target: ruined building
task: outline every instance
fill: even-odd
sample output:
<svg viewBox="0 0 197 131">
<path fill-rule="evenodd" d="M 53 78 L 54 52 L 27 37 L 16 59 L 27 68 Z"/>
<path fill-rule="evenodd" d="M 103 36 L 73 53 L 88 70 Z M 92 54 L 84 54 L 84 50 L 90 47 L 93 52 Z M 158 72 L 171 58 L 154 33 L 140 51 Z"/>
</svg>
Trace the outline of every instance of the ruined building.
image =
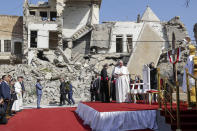
<svg viewBox="0 0 197 131">
<path fill-rule="evenodd" d="M 55 57 L 62 56 L 66 64 L 79 62 L 85 65 L 85 61 L 90 58 L 91 55 L 98 54 L 103 54 L 111 56 L 116 55 L 116 59 L 123 59 L 128 66 L 130 73 L 141 75 L 143 64 L 147 64 L 153 61 L 157 66 L 161 53 L 171 47 L 171 39 L 172 32 L 174 32 L 178 41 L 182 41 L 188 34 L 184 26 L 179 17 L 175 17 L 167 22 L 161 21 L 152 10 L 149 6 L 146 9 L 142 16 L 138 15 L 136 21 L 112 21 L 99 23 L 99 12 L 102 0 L 50 0 L 47 2 L 38 2 L 36 5 L 30 4 L 28 0 L 25 0 L 23 14 L 24 12 L 23 21 L 23 27 L 20 23 L 22 19 L 21 16 L 17 23 L 13 24 L 13 29 L 20 28 L 19 34 L 21 39 L 14 42 L 15 37 L 13 35 L 11 44 L 5 44 L 12 47 L 10 50 L 11 54 L 23 54 L 23 63 L 27 63 L 30 65 L 34 57 L 38 57 L 43 60 L 54 62 Z M 1 51 L 5 50 L 3 46 L 5 42 L 10 43 L 7 41 L 1 41 Z M 13 46 L 19 43 L 19 46 Z M 22 26 L 24 30 L 21 30 Z M 21 48 L 21 50 L 17 49 Z"/>
<path fill-rule="evenodd" d="M 24 4 L 23 17 L 7 16 L 0 16 L 0 31 L 0 46 L 0 62 L 2 63 L 6 61 L 11 62 L 21 62 L 21 58 L 24 64 L 10 65 L 0 65 L 1 70 L 0 75 L 9 74 L 14 78 L 21 75 L 25 77 L 26 94 L 24 99 L 26 104 L 35 103 L 36 101 L 36 96 L 34 88 L 37 78 L 41 79 L 45 88 L 43 90 L 43 103 L 47 104 L 52 103 L 58 103 L 59 99 L 59 83 L 58 79 L 62 77 L 72 82 L 74 93 L 75 101 L 86 101 L 90 98 L 89 87 L 92 77 L 96 73 L 100 73 L 102 66 L 106 63 L 110 64 L 108 71 L 110 76 L 118 60 L 122 59 L 127 65 L 132 76 L 137 75 L 141 75 L 143 65 L 148 64 L 153 61 L 159 66 L 166 76 L 172 76 L 172 68 L 166 59 L 166 55 L 165 52 L 171 48 L 171 39 L 172 32 L 175 32 L 177 43 L 177 45 L 182 45 L 182 40 L 188 35 L 186 29 L 178 16 L 167 22 L 161 21 L 158 16 L 154 13 L 150 7 L 147 7 L 143 15 L 138 15 L 137 20 L 129 21 L 112 21 L 99 23 L 99 12 L 102 0 L 50 0 L 47 2 L 39 2 L 35 5 L 28 2 L 28 0 L 25 0 Z M 183 62 L 178 64 L 178 72 L 182 73 L 183 66 L 187 58 L 183 57 Z M 182 56 L 187 56 L 187 51 L 184 51 Z"/>
<path fill-rule="evenodd" d="M 22 52 L 23 42 L 23 18 L 18 16 L 14 16 L 0 15 L 0 63 L 21 63 Z"/>
<path fill-rule="evenodd" d="M 54 52 L 49 52 L 49 50 L 54 50 L 58 49 L 62 54 L 67 56 L 64 58 L 69 60 L 71 57 L 71 48 L 73 52 L 78 52 L 82 54 L 88 54 L 89 45 L 90 39 L 90 32 L 92 29 L 92 25 L 99 24 L 99 12 L 101 1 L 102 0 L 50 0 L 47 2 L 39 2 L 37 5 L 29 4 L 28 0 L 26 0 L 24 4 L 24 42 L 25 52 L 24 52 L 27 57 L 29 63 L 31 63 L 31 60 L 38 50 L 43 52 L 43 54 L 48 55 Z"/>
<path fill-rule="evenodd" d="M 153 61 L 157 66 L 161 54 L 170 48 L 171 48 L 172 34 L 174 32 L 176 37 L 177 43 L 175 44 L 180 45 L 185 37 L 188 37 L 188 33 L 184 25 L 177 16 L 173 18 L 168 22 L 162 21 L 156 15 L 149 6 L 148 6 L 142 16 L 141 18 L 139 14 L 136 21 L 119 21 L 105 22 L 102 24 L 94 25 L 92 31 L 90 47 L 92 51 L 97 53 L 114 54 L 119 54 L 125 56 L 129 56 L 129 59 L 124 59 L 127 64 L 129 70 L 131 74 L 136 75 L 142 75 L 142 69 L 144 64 L 148 64 Z"/>
</svg>

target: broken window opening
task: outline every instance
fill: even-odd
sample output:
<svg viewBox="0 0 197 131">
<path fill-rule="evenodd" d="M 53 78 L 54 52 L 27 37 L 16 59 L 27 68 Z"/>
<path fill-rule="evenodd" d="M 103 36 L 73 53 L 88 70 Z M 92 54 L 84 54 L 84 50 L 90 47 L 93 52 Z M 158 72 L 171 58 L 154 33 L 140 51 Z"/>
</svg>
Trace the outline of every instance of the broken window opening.
<svg viewBox="0 0 197 131">
<path fill-rule="evenodd" d="M 22 43 L 20 42 L 15 42 L 14 45 L 14 54 L 19 55 L 23 54 L 22 53 Z"/>
<path fill-rule="evenodd" d="M 131 53 L 133 49 L 133 39 L 132 35 L 127 35 L 127 49 L 128 53 Z"/>
<path fill-rule="evenodd" d="M 34 11 L 29 11 L 29 14 L 33 16 L 37 15 L 36 14 L 36 12 Z"/>
<path fill-rule="evenodd" d="M 56 21 L 57 17 L 57 12 L 50 12 L 50 21 Z"/>
<path fill-rule="evenodd" d="M 119 35 L 117 36 L 116 37 L 116 52 L 118 53 L 122 53 L 123 51 L 123 36 Z"/>
<path fill-rule="evenodd" d="M 43 52 L 44 51 L 38 51 L 37 55 L 37 59 L 38 58 L 45 61 L 49 61 L 45 56 Z"/>
<path fill-rule="evenodd" d="M 49 33 L 49 49 L 55 50 L 57 48 L 58 44 L 58 32 L 56 31 L 57 32 L 51 31 Z"/>
<path fill-rule="evenodd" d="M 68 41 L 63 41 L 63 49 L 64 51 L 67 47 L 68 49 Z"/>
<path fill-rule="evenodd" d="M 30 48 L 37 48 L 37 31 L 31 31 L 30 38 L 31 36 L 30 41 Z"/>
<path fill-rule="evenodd" d="M 47 13 L 47 12 L 42 11 L 41 13 L 40 11 L 40 16 L 42 20 L 43 21 L 44 21 L 48 20 Z"/>
<path fill-rule="evenodd" d="M 4 52 L 11 52 L 11 40 L 5 40 L 4 43 Z"/>
</svg>

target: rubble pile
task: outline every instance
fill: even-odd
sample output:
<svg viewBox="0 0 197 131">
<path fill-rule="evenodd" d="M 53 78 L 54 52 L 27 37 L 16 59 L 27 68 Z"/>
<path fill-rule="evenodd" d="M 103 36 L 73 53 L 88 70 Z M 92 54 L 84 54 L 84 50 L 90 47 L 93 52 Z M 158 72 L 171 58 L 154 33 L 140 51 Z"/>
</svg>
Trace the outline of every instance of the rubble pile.
<svg viewBox="0 0 197 131">
<path fill-rule="evenodd" d="M 35 87 L 36 79 L 38 78 L 42 80 L 41 83 L 43 85 L 44 89 L 43 88 L 42 104 L 48 105 L 49 104 L 55 104 L 55 105 L 59 104 L 59 96 L 60 98 L 59 89 L 59 84 L 60 86 L 59 78 L 63 77 L 65 80 L 69 80 L 71 81 L 73 86 L 74 94 L 73 96 L 76 101 L 77 102 L 82 101 L 86 101 L 90 99 L 90 94 L 89 90 L 92 77 L 93 76 L 95 76 L 95 73 L 100 73 L 102 66 L 106 63 L 110 64 L 109 65 L 109 71 L 107 72 L 111 73 L 114 66 L 117 62 L 118 59 L 120 59 L 120 56 L 114 56 L 114 54 L 111 58 L 109 55 L 105 56 L 106 55 L 95 55 L 89 56 L 85 59 L 86 58 L 83 58 L 85 62 L 86 63 L 82 64 L 78 61 L 73 62 L 72 60 L 67 63 L 63 61 L 62 55 L 55 55 L 55 52 L 54 55 L 50 55 L 50 57 L 46 55 L 41 57 L 34 57 L 31 63 L 31 65 L 24 64 L 14 65 L 0 65 L 1 71 L 0 70 L 0 75 L 9 74 L 13 76 L 15 78 L 18 76 L 24 76 L 26 92 L 24 98 L 24 104 L 36 104 L 36 91 Z M 50 58 L 50 60 L 47 59 Z"/>
<path fill-rule="evenodd" d="M 169 42 L 161 55 L 158 64 L 158 68 L 160 68 L 161 74 L 162 74 L 170 79 L 168 80 L 173 80 L 173 66 L 167 59 L 167 51 L 172 51 L 172 35 L 173 31 L 175 33 L 176 43 L 176 48 L 181 48 L 181 59 L 177 64 L 177 75 L 180 86 L 182 86 L 183 75 L 184 71 L 184 67 L 187 61 L 187 58 L 189 54 L 188 44 L 185 43 L 184 40 L 187 37 L 189 37 L 186 28 L 182 22 L 180 21 L 180 17 L 178 16 L 176 16 L 169 21 L 164 24 L 165 29 L 167 32 L 167 38 Z"/>
<path fill-rule="evenodd" d="M 160 73 L 164 76 L 165 76 L 171 80 L 172 82 L 173 78 L 173 66 L 167 59 L 167 53 L 163 53 L 160 57 L 160 59 L 157 67 L 160 68 Z M 189 49 L 187 47 L 183 50 L 182 51 L 181 55 L 181 59 L 177 64 L 177 75 L 180 86 L 182 86 L 183 75 L 184 71 L 184 66 L 186 65 L 188 54 L 189 56 Z"/>
</svg>

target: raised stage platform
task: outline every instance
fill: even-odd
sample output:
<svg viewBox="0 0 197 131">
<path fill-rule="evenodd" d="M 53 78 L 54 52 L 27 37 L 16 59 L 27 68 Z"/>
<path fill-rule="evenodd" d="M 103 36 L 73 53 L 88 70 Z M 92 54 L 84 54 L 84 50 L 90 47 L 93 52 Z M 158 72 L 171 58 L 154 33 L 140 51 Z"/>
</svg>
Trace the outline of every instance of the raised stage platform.
<svg viewBox="0 0 197 131">
<path fill-rule="evenodd" d="M 157 113 L 158 105 L 141 104 L 127 103 L 111 103 L 91 102 L 80 102 L 76 110 L 76 112 L 79 116 L 84 122 L 84 125 L 88 125 L 90 126 L 92 130 L 99 131 L 117 131 L 134 130 L 149 129 L 156 130 L 158 129 L 157 118 Z"/>
</svg>

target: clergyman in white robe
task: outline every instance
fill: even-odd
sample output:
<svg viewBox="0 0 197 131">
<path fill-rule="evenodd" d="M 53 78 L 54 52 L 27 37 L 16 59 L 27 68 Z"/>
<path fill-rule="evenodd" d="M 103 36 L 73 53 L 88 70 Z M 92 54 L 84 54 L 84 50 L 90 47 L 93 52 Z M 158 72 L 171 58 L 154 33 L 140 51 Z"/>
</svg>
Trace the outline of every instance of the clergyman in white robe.
<svg viewBox="0 0 197 131">
<path fill-rule="evenodd" d="M 19 81 L 15 83 L 14 88 L 15 86 L 15 91 L 17 96 L 17 100 L 15 100 L 12 108 L 13 111 L 19 111 L 23 109 L 23 105 L 22 92 L 22 87 Z"/>
<path fill-rule="evenodd" d="M 127 68 L 128 67 L 122 66 L 117 66 L 116 68 L 115 66 L 114 72 L 115 78 L 116 76 L 116 102 L 120 103 L 124 102 L 128 102 L 129 100 L 129 86 L 130 88 L 129 83 L 129 72 Z"/>
<path fill-rule="evenodd" d="M 186 77 L 186 73 L 185 69 L 188 69 L 188 73 L 193 74 L 194 65 L 193 60 L 194 55 L 190 55 L 189 57 L 188 55 L 187 62 L 184 68 L 183 81 L 182 88 L 184 92 L 187 92 L 187 86 Z M 195 81 L 194 80 L 193 78 L 189 78 L 190 87 L 191 89 L 191 85 L 193 85 Z"/>
</svg>

